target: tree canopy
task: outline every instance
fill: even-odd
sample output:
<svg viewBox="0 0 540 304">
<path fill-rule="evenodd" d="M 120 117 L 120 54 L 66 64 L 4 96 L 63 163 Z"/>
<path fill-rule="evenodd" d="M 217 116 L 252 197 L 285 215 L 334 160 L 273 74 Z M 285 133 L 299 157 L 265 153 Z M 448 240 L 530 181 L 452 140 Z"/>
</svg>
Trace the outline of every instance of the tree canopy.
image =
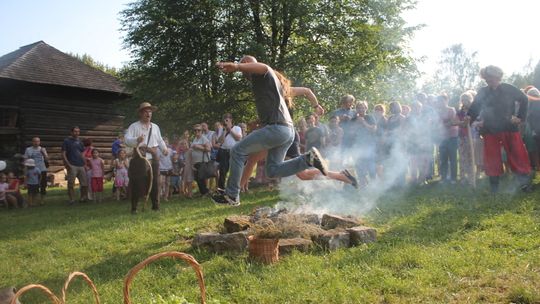
<svg viewBox="0 0 540 304">
<path fill-rule="evenodd" d="M 294 86 L 309 86 L 329 110 L 335 108 L 341 95 L 348 93 L 372 101 L 404 98 L 413 88 L 417 72 L 415 63 L 407 48 L 407 41 L 417 27 L 407 27 L 400 14 L 405 10 L 413 8 L 414 0 L 343 0 L 331 1 L 297 0 L 139 0 L 129 4 L 127 9 L 121 12 L 122 29 L 125 33 L 125 46 L 130 50 L 133 60 L 121 75 L 137 98 L 149 100 L 161 108 L 156 114 L 165 128 L 176 131 L 195 122 L 217 120 L 226 111 L 245 121 L 255 119 L 255 114 L 250 87 L 240 75 L 223 75 L 213 66 L 220 60 L 235 61 L 247 53 L 285 73 L 292 81 Z M 299 113 L 308 109 L 300 106 Z"/>
</svg>

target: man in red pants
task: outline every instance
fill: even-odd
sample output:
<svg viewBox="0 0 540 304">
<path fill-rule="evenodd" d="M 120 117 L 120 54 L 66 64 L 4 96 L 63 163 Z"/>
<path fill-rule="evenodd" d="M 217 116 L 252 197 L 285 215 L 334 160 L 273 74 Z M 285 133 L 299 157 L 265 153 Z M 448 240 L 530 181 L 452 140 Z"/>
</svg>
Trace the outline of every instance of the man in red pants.
<svg viewBox="0 0 540 304">
<path fill-rule="evenodd" d="M 506 151 L 508 162 L 512 171 L 516 175 L 521 191 L 531 191 L 529 174 L 531 170 L 528 155 L 518 129 L 521 122 L 525 122 L 527 116 L 528 100 L 525 94 L 515 87 L 509 84 L 500 82 L 504 72 L 497 66 L 488 66 L 481 69 L 480 76 L 486 81 L 487 86 L 480 89 L 469 110 L 470 121 L 474 121 L 479 115 L 483 122 L 481 129 L 484 139 L 484 157 L 485 173 L 490 178 L 491 192 L 498 192 L 499 176 L 503 174 L 501 147 Z"/>
</svg>

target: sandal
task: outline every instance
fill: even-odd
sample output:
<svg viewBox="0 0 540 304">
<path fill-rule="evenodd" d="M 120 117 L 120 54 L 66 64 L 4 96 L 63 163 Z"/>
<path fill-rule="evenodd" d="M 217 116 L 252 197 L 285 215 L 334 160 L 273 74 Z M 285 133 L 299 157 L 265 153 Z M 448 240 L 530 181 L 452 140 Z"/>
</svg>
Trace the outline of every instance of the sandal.
<svg viewBox="0 0 540 304">
<path fill-rule="evenodd" d="M 359 188 L 358 182 L 356 178 L 346 169 L 341 172 L 349 181 L 350 181 L 352 186 L 357 189 Z"/>
</svg>

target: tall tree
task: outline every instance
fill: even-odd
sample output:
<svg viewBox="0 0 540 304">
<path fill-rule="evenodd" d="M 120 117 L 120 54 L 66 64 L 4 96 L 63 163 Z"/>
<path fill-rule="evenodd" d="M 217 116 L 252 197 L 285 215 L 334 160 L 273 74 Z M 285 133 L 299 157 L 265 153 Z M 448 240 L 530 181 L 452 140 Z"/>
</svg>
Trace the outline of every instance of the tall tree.
<svg viewBox="0 0 540 304">
<path fill-rule="evenodd" d="M 135 95 L 141 98 L 150 99 L 164 110 L 156 113 L 166 127 L 172 128 L 204 120 L 216 119 L 226 111 L 246 120 L 253 119 L 255 114 L 249 87 L 239 75 L 220 75 L 213 65 L 220 60 L 237 60 L 244 54 L 251 54 L 279 70 L 285 71 L 295 84 L 312 87 L 331 110 L 342 93 L 353 93 L 363 98 L 384 99 L 391 97 L 396 98 L 412 84 L 416 71 L 414 61 L 405 49 L 408 36 L 416 29 L 406 27 L 399 13 L 413 7 L 413 0 L 347 0 L 327 1 L 305 0 L 140 0 L 130 4 L 121 14 L 126 46 L 131 52 L 134 59 L 124 76 Z M 394 84 L 399 84 L 399 90 L 393 89 Z"/>
<path fill-rule="evenodd" d="M 479 72 L 480 68 L 477 58 L 477 52 L 470 53 L 466 51 L 462 44 L 454 44 L 449 47 L 444 49 L 441 54 L 441 58 L 438 63 L 439 67 L 436 71 L 431 81 L 425 84 L 424 88 L 438 91 L 432 93 L 438 93 L 443 91 L 456 96 L 469 89 L 472 89 L 476 87 L 479 81 Z"/>
</svg>

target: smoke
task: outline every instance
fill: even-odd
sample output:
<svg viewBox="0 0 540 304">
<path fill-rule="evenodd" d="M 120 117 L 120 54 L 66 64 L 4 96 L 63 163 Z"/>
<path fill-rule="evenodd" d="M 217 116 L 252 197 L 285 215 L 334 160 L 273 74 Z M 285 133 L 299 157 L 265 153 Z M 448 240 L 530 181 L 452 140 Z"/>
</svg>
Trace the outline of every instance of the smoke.
<svg viewBox="0 0 540 304">
<path fill-rule="evenodd" d="M 346 132 L 343 141 L 351 141 L 339 148 L 326 149 L 322 152 L 329 161 L 331 170 L 340 171 L 345 168 L 354 173 L 360 181 L 365 180 L 367 184 L 363 185 L 360 189 L 356 189 L 339 181 L 331 180 L 321 176 L 315 180 L 303 181 L 295 176 L 282 179 L 279 188 L 282 201 L 278 203 L 278 208 L 285 208 L 294 213 L 310 213 L 321 214 L 326 213 L 362 216 L 377 206 L 378 201 L 385 195 L 393 193 L 403 193 L 403 189 L 420 184 L 431 174 L 430 164 L 433 154 L 433 146 L 441 140 L 442 129 L 437 112 L 434 108 L 425 106 L 422 110 L 418 104 L 408 117 L 396 116 L 399 121 L 393 130 L 384 129 L 380 123 L 378 129 L 370 133 L 363 132 L 361 124 L 352 121 L 348 122 L 350 130 Z"/>
</svg>

